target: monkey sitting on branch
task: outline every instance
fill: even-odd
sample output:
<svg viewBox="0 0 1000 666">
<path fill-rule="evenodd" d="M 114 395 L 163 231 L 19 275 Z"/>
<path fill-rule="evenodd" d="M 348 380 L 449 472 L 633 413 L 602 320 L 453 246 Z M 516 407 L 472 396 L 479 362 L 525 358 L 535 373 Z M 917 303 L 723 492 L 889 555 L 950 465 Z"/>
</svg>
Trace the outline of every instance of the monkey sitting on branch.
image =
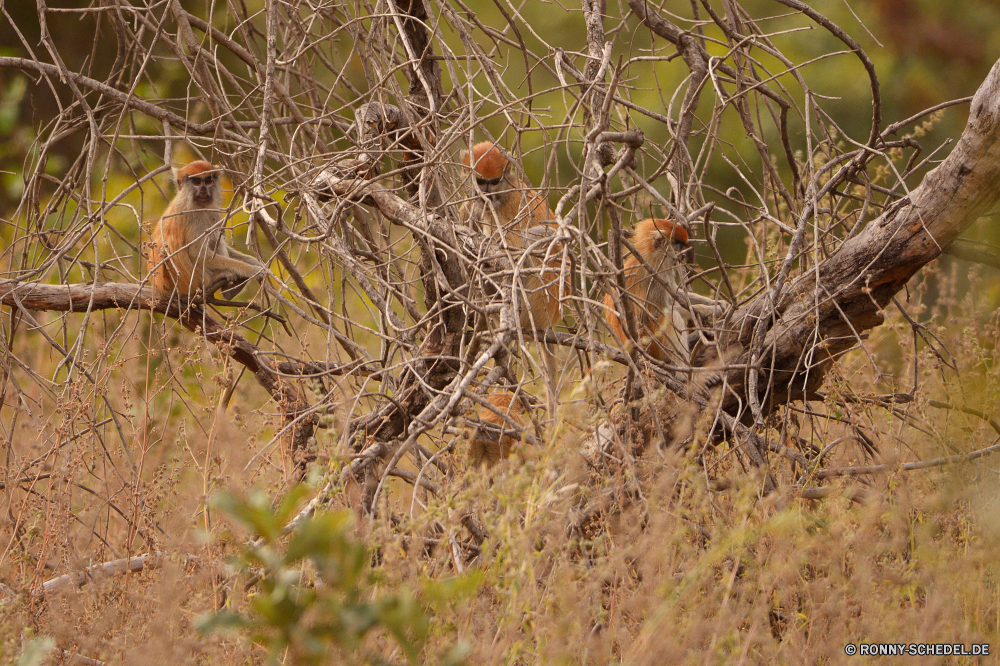
<svg viewBox="0 0 1000 666">
<path fill-rule="evenodd" d="M 175 294 L 191 298 L 198 294 L 207 299 L 221 288 L 226 299 L 235 296 L 249 280 L 263 277 L 267 272 L 266 267 L 254 257 L 241 253 L 226 244 L 223 234 L 224 223 L 220 214 L 222 205 L 220 170 L 206 161 L 197 160 L 174 172 L 177 192 L 153 231 L 149 261 L 151 266 L 153 292 L 157 298 L 166 299 Z"/>
<path fill-rule="evenodd" d="M 691 315 L 685 306 L 677 302 L 672 292 L 677 293 L 683 278 L 681 255 L 690 248 L 688 234 L 684 227 L 667 219 L 644 219 L 635 228 L 633 244 L 639 256 L 631 252 L 624 263 L 625 290 L 621 298 L 629 299 L 634 313 L 639 345 L 653 358 L 659 361 L 688 361 L 690 353 L 687 330 Z M 615 306 L 611 293 L 604 297 L 606 322 L 625 346 L 631 344 L 623 325 L 623 321 Z"/>
<path fill-rule="evenodd" d="M 469 462 L 474 466 L 492 467 L 509 456 L 514 450 L 518 452 L 522 461 L 531 458 L 530 451 L 523 446 L 517 446 L 518 442 L 508 434 L 513 429 L 501 414 L 521 428 L 525 427 L 525 410 L 520 400 L 511 393 L 495 393 L 485 398 L 500 414 L 482 406 L 478 411 L 478 417 L 487 427 L 479 427 L 469 430 L 470 445 Z"/>
<path fill-rule="evenodd" d="M 542 196 L 514 174 L 514 167 L 493 142 L 484 141 L 461 153 L 461 162 L 470 169 L 476 197 L 462 208 L 487 237 L 503 250 L 511 252 L 515 267 L 513 289 L 517 303 L 516 319 L 521 330 L 529 333 L 553 328 L 563 316 L 562 297 L 570 292 L 569 280 L 562 276 L 561 252 L 554 254 L 551 249 L 555 216 Z M 511 453 L 515 440 L 508 436 L 499 437 L 493 432 L 478 429 L 472 436 L 470 458 L 473 463 L 491 466 Z M 546 369 L 545 376 L 548 412 L 553 415 L 558 404 L 555 355 L 546 343 L 540 342 L 541 359 Z M 487 401 L 519 427 L 524 428 L 526 412 L 520 400 L 506 393 L 488 395 Z M 511 427 L 496 413 L 486 408 L 479 410 L 481 420 L 502 430 Z M 521 456 L 530 455 L 526 449 L 521 449 Z"/>
<path fill-rule="evenodd" d="M 502 248 L 514 250 L 535 250 L 524 258 L 519 281 L 516 285 L 521 306 L 518 313 L 520 327 L 526 331 L 551 329 L 561 319 L 563 308 L 560 299 L 560 260 L 558 256 L 546 261 L 533 254 L 546 253 L 555 217 L 542 197 L 516 176 L 510 163 L 493 142 L 485 141 L 475 145 L 471 151 L 461 151 L 461 162 L 471 169 L 476 188 L 485 198 L 466 205 L 465 209 L 489 237 L 498 241 Z"/>
</svg>

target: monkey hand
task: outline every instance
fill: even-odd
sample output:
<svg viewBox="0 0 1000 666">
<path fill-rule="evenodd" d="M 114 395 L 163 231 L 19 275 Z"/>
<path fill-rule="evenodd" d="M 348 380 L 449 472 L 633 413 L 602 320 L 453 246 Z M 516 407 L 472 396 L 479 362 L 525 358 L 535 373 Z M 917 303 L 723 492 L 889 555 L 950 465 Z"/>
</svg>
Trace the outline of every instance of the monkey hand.
<svg viewBox="0 0 1000 666">
<path fill-rule="evenodd" d="M 261 280 L 267 272 L 266 268 L 262 266 L 253 266 L 254 270 L 237 272 L 229 270 L 224 270 L 217 272 L 203 290 L 203 296 L 208 297 L 213 295 L 221 289 L 226 299 L 231 299 L 237 295 L 251 279 Z"/>
<path fill-rule="evenodd" d="M 221 285 L 223 297 L 227 300 L 233 300 L 243 289 L 249 280 L 239 279 L 236 282 L 227 288 L 225 284 Z"/>
<path fill-rule="evenodd" d="M 224 285 L 225 289 L 223 293 L 229 298 L 231 293 L 234 296 L 240 292 L 251 280 L 256 281 L 262 284 L 266 283 L 268 278 L 274 278 L 267 266 L 259 262 L 255 261 L 252 265 L 248 274 L 228 273 L 229 280 L 229 286 Z"/>
<path fill-rule="evenodd" d="M 208 298 L 212 296 L 221 289 L 226 299 L 232 299 L 242 289 L 247 280 L 238 276 L 231 272 L 224 271 L 215 274 L 212 279 L 204 288 L 201 294 L 203 298 Z"/>
</svg>

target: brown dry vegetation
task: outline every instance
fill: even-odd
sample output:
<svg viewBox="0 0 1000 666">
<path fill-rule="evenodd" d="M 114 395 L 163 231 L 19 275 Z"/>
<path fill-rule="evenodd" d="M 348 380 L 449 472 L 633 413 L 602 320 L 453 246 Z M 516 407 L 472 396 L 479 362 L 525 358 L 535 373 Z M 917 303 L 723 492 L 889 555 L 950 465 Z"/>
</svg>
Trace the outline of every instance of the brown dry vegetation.
<svg viewBox="0 0 1000 666">
<path fill-rule="evenodd" d="M 427 660 L 458 639 L 472 647 L 467 663 L 839 663 L 849 641 L 997 643 L 1000 627 L 998 471 L 991 459 L 965 465 L 874 475 L 865 489 L 877 499 L 855 504 L 844 498 L 857 484 L 833 482 L 831 499 L 809 502 L 784 489 L 761 499 L 758 477 L 734 467 L 733 451 L 724 445 L 707 453 L 703 464 L 677 451 L 648 451 L 626 466 L 588 467 L 577 452 L 586 409 L 568 405 L 544 450 L 525 467 L 504 466 L 489 478 L 466 468 L 462 450 L 447 454 L 453 490 L 441 498 L 426 494 L 411 515 L 409 493 L 396 487 L 382 517 L 358 521 L 358 535 L 381 554 L 377 568 L 387 589 L 456 576 L 452 538 L 468 560 L 461 566 L 478 573 L 478 593 L 435 608 Z M 19 654 L 28 637 L 53 636 L 59 648 L 111 663 L 256 663 L 264 654 L 237 638 L 196 633 L 195 618 L 220 608 L 246 609 L 248 579 L 224 568 L 245 538 L 205 511 L 205 496 L 221 488 L 261 487 L 279 496 L 293 470 L 287 450 L 270 451 L 266 463 L 245 467 L 273 424 L 264 392 L 247 382 L 228 412 L 215 407 L 224 388 L 206 378 L 202 393 L 179 395 L 166 370 L 150 371 L 139 331 L 150 324 L 148 314 L 121 318 L 136 334 L 121 350 L 118 373 L 150 376 L 150 398 L 142 400 L 128 383 L 108 395 L 114 406 L 146 427 L 126 430 L 126 438 L 157 437 L 137 464 L 143 472 L 140 490 L 117 481 L 109 460 L 127 469 L 129 460 L 91 434 L 68 431 L 57 451 L 39 433 L 51 428 L 26 409 L 19 412 L 9 450 L 12 460 L 46 459 L 17 481 L 8 469 L 4 500 L 2 579 L 2 635 L 5 660 Z M 918 310 L 930 284 L 938 293 L 929 329 L 955 356 L 956 374 L 926 345 L 914 355 L 911 326 L 897 315 L 869 341 L 873 356 L 907 385 L 915 363 L 923 390 L 902 421 L 880 406 L 853 405 L 837 416 L 866 420 L 884 461 L 931 458 L 995 445 L 998 433 L 980 418 L 928 405 L 930 399 L 950 401 L 989 411 L 1000 393 L 995 351 L 998 317 L 979 315 L 975 296 L 996 274 L 952 264 L 927 267 L 911 289 L 911 307 Z M 162 552 L 158 567 L 134 575 L 102 578 L 52 594 L 41 594 L 40 583 L 83 566 L 141 552 Z M 800 437 L 819 448 L 840 441 L 829 454 L 828 468 L 866 462 L 838 422 L 804 417 Z M 173 332 L 172 372 L 194 374 L 227 366 L 187 332 Z M 94 410 L 93 388 L 82 382 L 60 394 L 55 422 L 78 423 Z M 830 393 L 875 380 L 868 359 L 857 353 L 837 366 Z M 477 545 L 457 519 L 473 511 L 490 537 Z M 18 356 L 51 369 L 53 362 L 20 336 Z M 146 420 L 144 402 L 177 410 L 172 419 Z M 337 461 L 341 455 L 331 435 L 322 434 L 317 447 Z M 725 492 L 709 491 L 705 477 L 735 479 Z M 796 477 L 775 460 L 780 484 L 786 488 Z M 335 493 L 331 506 L 351 506 L 349 493 Z M 47 397 L 27 392 L 28 406 Z M 583 516 L 582 506 L 601 509 Z"/>
<path fill-rule="evenodd" d="M 447 455 L 454 491 L 439 499 L 430 494 L 411 516 L 407 493 L 399 492 L 385 513 L 406 518 L 359 520 L 359 535 L 382 554 L 378 566 L 387 588 L 455 576 L 455 559 L 446 538 L 455 538 L 464 555 L 480 551 L 463 566 L 478 572 L 478 593 L 435 611 L 427 659 L 458 639 L 472 647 L 468 663 L 840 663 L 849 641 L 997 643 L 1000 632 L 998 474 L 993 462 L 873 476 L 868 491 L 882 498 L 858 504 L 843 498 L 839 482 L 829 500 L 807 501 L 781 490 L 761 500 L 757 478 L 737 471 L 726 447 L 707 454 L 705 467 L 679 452 L 648 452 L 627 467 L 611 465 L 599 473 L 584 464 L 574 446 L 581 438 L 568 426 L 526 467 L 503 467 L 489 479 L 465 469 L 461 453 Z M 142 460 L 145 481 L 140 492 L 126 486 L 94 485 L 89 465 L 123 457 L 104 454 L 98 439 L 87 435 L 65 444 L 40 471 L 52 477 L 7 485 L 4 504 L 2 630 L 5 659 L 13 658 L 32 635 L 54 636 L 59 648 L 111 663 L 255 663 L 263 655 L 235 637 L 203 636 L 193 630 L 195 617 L 223 607 L 245 609 L 248 576 L 233 576 L 223 567 L 242 542 L 218 516 L 206 517 L 204 497 L 218 488 L 263 487 L 278 495 L 288 477 L 280 451 L 269 455 L 270 465 L 243 470 L 269 417 L 237 408 L 221 414 L 211 406 L 219 387 L 197 412 L 176 418 L 177 428 L 159 431 L 164 441 Z M 916 360 L 926 391 L 905 411 L 916 427 L 901 425 L 881 408 L 860 407 L 876 425 L 883 459 L 931 458 L 995 444 L 998 434 L 979 418 L 926 405 L 932 397 L 987 408 L 996 402 L 1000 381 L 995 368 L 996 317 L 960 316 L 972 299 L 953 293 L 951 277 L 939 288 L 952 299 L 935 313 L 955 323 L 931 328 L 956 355 L 958 378 L 926 347 L 913 357 L 910 326 L 899 317 L 871 340 L 879 356 L 897 356 L 901 378 Z M 104 579 L 49 595 L 39 593 L 39 583 L 92 562 L 150 550 L 164 553 L 156 570 Z M 11 451 L 21 459 L 49 452 L 25 414 Z M 820 447 L 844 434 L 842 426 L 818 419 L 800 435 Z M 838 366 L 837 384 L 872 380 L 863 358 Z M 490 537 L 477 548 L 456 518 L 474 511 Z M 831 452 L 830 466 L 862 462 L 856 448 L 844 441 Z M 84 413 L 91 409 L 88 387 L 76 388 L 82 395 L 61 398 L 61 406 Z M 736 485 L 723 493 L 707 490 L 706 466 L 712 476 L 736 478 Z M 222 363 L 196 349 L 189 354 L 202 368 Z M 930 280 L 945 281 L 937 267 L 925 271 L 914 293 Z M 579 508 L 603 496 L 602 510 L 584 517 Z M 140 373 L 145 362 L 138 354 L 123 366 Z M 335 495 L 332 506 L 350 506 L 347 495 Z M 128 387 L 113 397 L 127 408 Z M 250 390 L 240 401 L 265 400 Z M 784 485 L 794 478 L 784 470 L 778 480 Z M 568 409 L 564 417 L 587 418 Z M 336 451 L 327 438 L 320 447 Z"/>
<path fill-rule="evenodd" d="M 920 99 L 938 112 L 881 104 L 907 95 L 865 69 L 871 37 L 841 3 L 813 3 L 847 27 L 847 38 L 795 2 L 693 3 L 679 16 L 638 3 L 582 3 L 583 11 L 533 3 L 392 2 L 383 12 L 361 3 L 149 3 L 134 1 L 7 8 L 0 31 L 14 54 L 0 53 L 0 121 L 15 128 L 0 154 L 0 451 L 0 661 L 30 664 L 298 664 L 315 657 L 303 633 L 325 619 L 314 606 L 300 618 L 287 649 L 268 631 L 204 631 L 205 620 L 227 611 L 260 620 L 271 607 L 266 584 L 282 578 L 301 593 L 336 599 L 343 589 L 318 560 L 264 570 L 250 555 L 284 552 L 291 538 L 249 530 L 219 496 L 262 493 L 277 506 L 304 486 L 319 516 L 352 515 L 351 536 L 366 547 L 361 602 L 417 598 L 396 616 L 414 636 L 428 622 L 413 662 L 444 663 L 457 645 L 469 664 L 869 663 L 844 652 L 847 643 L 985 643 L 1000 653 L 1000 469 L 991 449 L 1000 443 L 1000 294 L 996 246 L 955 243 L 939 259 L 936 238 L 997 240 L 991 206 L 1000 167 L 986 161 L 940 166 L 977 205 L 920 222 L 902 252 L 857 266 L 858 281 L 820 285 L 822 272 L 904 217 L 913 200 L 950 201 L 922 184 L 962 132 L 970 100 Z M 198 155 L 230 169 L 227 199 L 235 241 L 270 265 L 272 296 L 249 289 L 240 297 L 281 312 L 288 326 L 239 306 L 184 310 L 151 299 L 141 245 L 169 197 L 164 165 Z M 491 131 L 573 232 L 548 247 L 570 284 L 566 317 L 549 337 L 556 361 L 549 367 L 529 333 L 499 327 L 511 308 L 511 265 L 465 218 L 458 150 Z M 599 309 L 605 294 L 619 294 L 625 230 L 651 214 L 685 220 L 702 274 L 683 289 L 722 305 L 700 322 L 727 349 L 678 361 L 686 375 L 619 348 Z M 467 433 L 483 394 L 516 387 L 535 398 L 517 455 L 487 472 L 469 464 Z M 406 641 L 386 630 L 391 614 L 355 648 L 340 638 L 324 644 L 318 663 L 407 662 Z M 789 351 L 766 338 L 813 296 L 810 280 L 842 298 L 819 296 L 805 320 L 801 364 L 774 360 Z M 1000 113 L 1000 68 L 987 76 L 964 139 L 990 137 Z M 948 58 L 933 22 L 903 2 L 915 34 Z M 459 297 L 466 282 L 493 296 L 491 316 Z M 87 568 L 139 556 L 132 574 Z M 77 77 L 62 78 L 45 55 L 57 52 Z M 658 31 L 646 10 L 682 27 Z M 950 663 L 944 657 L 904 657 L 906 663 Z M 112 61 L 98 56 L 112 40 L 119 47 Z M 983 63 L 976 48 L 952 57 Z"/>
</svg>

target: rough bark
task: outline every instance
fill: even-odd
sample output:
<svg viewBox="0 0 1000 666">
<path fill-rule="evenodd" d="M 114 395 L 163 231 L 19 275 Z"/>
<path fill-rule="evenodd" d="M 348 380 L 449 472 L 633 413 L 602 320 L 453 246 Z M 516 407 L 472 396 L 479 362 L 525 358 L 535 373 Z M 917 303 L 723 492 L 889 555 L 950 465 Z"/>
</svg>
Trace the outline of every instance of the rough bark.
<svg viewBox="0 0 1000 666">
<path fill-rule="evenodd" d="M 846 240 L 836 253 L 813 270 L 798 277 L 779 293 L 765 292 L 737 312 L 733 320 L 740 324 L 730 341 L 740 353 L 732 353 L 731 363 L 738 367 L 748 363 L 752 354 L 751 338 L 758 320 L 767 319 L 756 357 L 762 360 L 757 391 L 766 410 L 791 399 L 808 398 L 823 380 L 833 358 L 859 342 L 859 335 L 883 322 L 882 309 L 919 269 L 937 257 L 961 232 L 996 203 L 1000 192 L 1000 62 L 996 63 L 972 100 L 968 125 L 951 154 L 912 191 L 854 237 Z M 741 368 L 728 371 L 725 379 L 734 390 L 723 397 L 723 407 L 732 413 L 748 403 L 746 391 L 748 372 Z"/>
</svg>

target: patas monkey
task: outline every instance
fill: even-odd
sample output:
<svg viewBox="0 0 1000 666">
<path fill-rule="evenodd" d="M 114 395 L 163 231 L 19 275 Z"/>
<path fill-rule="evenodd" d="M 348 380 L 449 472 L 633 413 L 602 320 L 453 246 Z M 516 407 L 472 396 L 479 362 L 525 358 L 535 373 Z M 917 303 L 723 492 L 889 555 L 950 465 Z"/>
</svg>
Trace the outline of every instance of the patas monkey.
<svg viewBox="0 0 1000 666">
<path fill-rule="evenodd" d="M 624 264 L 624 279 L 628 295 L 622 294 L 623 299 L 628 297 L 634 313 L 641 345 L 654 358 L 661 361 L 687 359 L 689 352 L 686 330 L 689 315 L 686 309 L 677 303 L 663 283 L 669 284 L 677 290 L 681 274 L 681 253 L 688 248 L 688 234 L 682 226 L 665 219 L 645 219 L 636 226 L 633 242 L 635 248 L 649 266 L 657 273 L 655 277 L 635 255 L 630 253 Z M 604 299 L 606 321 L 624 345 L 630 343 L 615 307 L 613 297 L 608 293 Z"/>
<path fill-rule="evenodd" d="M 499 236 L 508 247 L 514 249 L 526 248 L 551 234 L 551 222 L 555 217 L 541 196 L 517 178 L 509 162 L 491 141 L 475 144 L 472 151 L 461 151 L 461 162 L 471 168 L 477 188 L 489 202 L 489 207 L 479 199 L 467 207 L 473 217 L 480 220 L 486 233 L 495 237 Z M 520 307 L 519 320 L 521 328 L 529 331 L 552 328 L 563 315 L 560 301 L 559 256 L 548 262 L 529 255 L 521 265 L 526 269 L 520 280 L 520 302 L 527 301 L 528 307 Z"/>
<path fill-rule="evenodd" d="M 469 459 L 473 465 L 491 467 L 510 455 L 518 441 L 509 436 L 478 428 L 471 432 L 471 441 Z M 519 399 L 509 393 L 499 393 L 487 396 L 487 401 L 521 428 L 525 427 L 524 408 Z M 479 408 L 478 419 L 502 429 L 511 430 L 509 423 L 493 411 L 486 408 Z M 525 458 L 526 448 L 520 450 L 522 459 Z"/>
<path fill-rule="evenodd" d="M 190 163 L 175 172 L 177 192 L 152 233 L 150 260 L 154 295 L 168 299 L 174 292 L 190 298 L 200 291 L 202 296 L 210 296 L 220 288 L 227 288 L 224 294 L 228 297 L 235 296 L 246 281 L 260 276 L 267 270 L 259 261 L 228 246 L 224 239 L 221 214 L 222 196 L 218 169 L 208 162 L 199 160 Z"/>
<path fill-rule="evenodd" d="M 517 290 L 519 304 L 518 321 L 523 331 L 545 330 L 554 327 L 562 317 L 561 289 L 568 294 L 569 286 L 561 280 L 561 252 L 552 253 L 548 248 L 555 216 L 542 196 L 517 177 L 511 164 L 492 141 L 484 141 L 461 153 L 461 162 L 470 168 L 475 187 L 485 198 L 477 197 L 465 208 L 471 217 L 481 223 L 483 231 L 506 249 L 521 250 L 533 247 L 532 254 L 518 258 L 522 272 L 514 286 Z M 478 431 L 473 435 L 470 457 L 473 463 L 490 466 L 507 457 L 516 441 L 508 436 L 499 437 L 491 432 Z M 553 415 L 558 404 L 555 355 L 545 343 L 540 343 L 545 373 L 548 412 Z M 520 426 L 524 425 L 524 406 L 510 393 L 491 394 L 486 400 Z M 488 409 L 480 409 L 480 420 L 501 427 L 510 427 L 498 415 Z M 547 253 L 552 257 L 547 260 L 535 255 Z M 520 448 L 522 460 L 527 454 L 528 449 Z"/>
</svg>

